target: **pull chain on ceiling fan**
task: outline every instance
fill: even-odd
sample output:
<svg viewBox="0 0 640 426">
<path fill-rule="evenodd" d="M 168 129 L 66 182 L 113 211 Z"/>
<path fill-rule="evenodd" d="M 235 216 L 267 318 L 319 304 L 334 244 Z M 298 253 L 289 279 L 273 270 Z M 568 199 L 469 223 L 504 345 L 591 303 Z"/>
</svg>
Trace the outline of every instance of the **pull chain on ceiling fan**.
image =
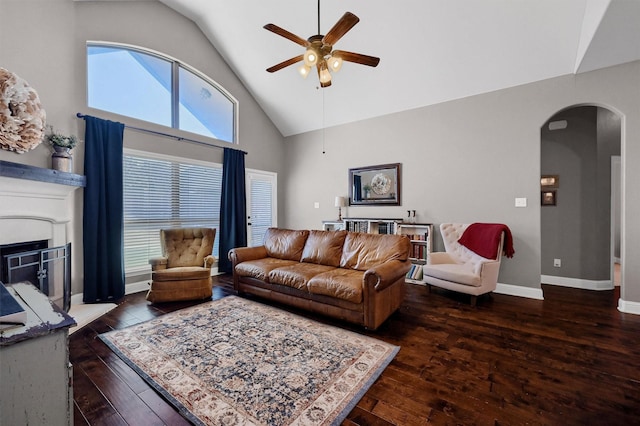
<svg viewBox="0 0 640 426">
<path fill-rule="evenodd" d="M 351 12 L 346 12 L 325 36 L 320 34 L 320 0 L 318 0 L 318 34 L 311 36 L 306 40 L 274 24 L 270 23 L 264 26 L 265 29 L 290 40 L 306 48 L 304 53 L 277 64 L 266 70 L 271 73 L 304 60 L 304 62 L 299 68 L 300 73 L 305 79 L 310 72 L 312 67 L 316 67 L 321 87 L 327 87 L 331 85 L 331 72 L 339 71 L 344 61 L 375 67 L 379 64 L 380 58 L 341 50 L 333 50 L 333 45 L 352 28 L 359 22 L 359 18 Z"/>
</svg>

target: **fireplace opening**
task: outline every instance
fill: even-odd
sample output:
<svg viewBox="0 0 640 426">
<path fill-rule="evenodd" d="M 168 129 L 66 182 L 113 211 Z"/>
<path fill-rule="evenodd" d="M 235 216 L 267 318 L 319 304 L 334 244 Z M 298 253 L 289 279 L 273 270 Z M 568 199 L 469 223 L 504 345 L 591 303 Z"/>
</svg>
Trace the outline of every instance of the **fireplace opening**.
<svg viewBox="0 0 640 426">
<path fill-rule="evenodd" d="M 70 307 L 71 287 L 70 273 L 71 269 L 71 243 L 64 246 L 49 248 L 47 240 L 0 245 L 0 279 L 5 283 L 14 283 L 28 281 L 37 287 L 63 310 L 68 312 Z"/>
<path fill-rule="evenodd" d="M 0 248 L 0 258 L 3 260 L 0 263 L 0 279 L 5 283 L 9 283 L 7 257 L 14 254 L 35 251 L 48 248 L 48 240 L 42 240 L 40 241 L 22 242 L 13 244 L 1 245 Z M 20 280 L 17 276 L 13 282 L 24 281 L 31 281 L 31 276 L 26 276 L 25 279 Z M 26 273 L 34 277 L 36 276 L 28 273 L 29 271 L 23 271 L 20 275 Z"/>
</svg>

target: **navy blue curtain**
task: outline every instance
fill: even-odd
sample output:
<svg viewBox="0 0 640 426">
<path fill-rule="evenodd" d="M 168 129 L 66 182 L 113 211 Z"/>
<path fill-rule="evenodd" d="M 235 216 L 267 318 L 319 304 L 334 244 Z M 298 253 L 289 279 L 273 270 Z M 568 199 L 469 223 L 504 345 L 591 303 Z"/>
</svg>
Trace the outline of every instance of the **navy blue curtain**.
<svg viewBox="0 0 640 426">
<path fill-rule="evenodd" d="M 85 115 L 85 149 L 84 170 L 87 184 L 84 193 L 83 232 L 84 278 L 83 299 L 85 303 L 91 303 L 117 300 L 124 296 L 125 290 L 123 252 L 123 136 L 124 124 Z"/>
<path fill-rule="evenodd" d="M 227 256 L 230 249 L 247 246 L 247 220 L 245 174 L 245 152 L 224 147 L 222 185 L 221 196 L 219 242 L 219 258 L 218 267 L 219 271 L 228 273 L 232 271 L 232 266 Z"/>
</svg>

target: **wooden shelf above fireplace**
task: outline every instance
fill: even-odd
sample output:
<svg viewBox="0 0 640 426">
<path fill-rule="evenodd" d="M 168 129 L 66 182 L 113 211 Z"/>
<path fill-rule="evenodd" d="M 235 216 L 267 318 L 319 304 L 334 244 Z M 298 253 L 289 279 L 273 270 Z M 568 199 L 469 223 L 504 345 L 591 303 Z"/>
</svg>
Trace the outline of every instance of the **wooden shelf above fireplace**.
<svg viewBox="0 0 640 426">
<path fill-rule="evenodd" d="M 86 176 L 75 174 L 23 164 L 4 161 L 0 161 L 0 177 L 5 177 L 23 179 L 80 187 L 86 187 Z"/>
</svg>

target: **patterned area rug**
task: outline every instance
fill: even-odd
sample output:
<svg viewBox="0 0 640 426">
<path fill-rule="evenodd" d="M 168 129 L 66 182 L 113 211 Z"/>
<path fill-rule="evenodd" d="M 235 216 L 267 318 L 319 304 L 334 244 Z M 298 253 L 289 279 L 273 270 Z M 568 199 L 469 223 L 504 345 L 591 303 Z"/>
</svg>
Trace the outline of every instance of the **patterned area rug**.
<svg viewBox="0 0 640 426">
<path fill-rule="evenodd" d="M 400 348 L 372 338 L 319 323 L 272 307 L 233 296 L 227 297 L 171 313 L 145 323 L 100 335 L 101 339 L 157 390 L 175 405 L 184 417 L 196 424 L 255 425 L 305 425 L 338 424 L 343 420 L 395 356 Z"/>
</svg>

